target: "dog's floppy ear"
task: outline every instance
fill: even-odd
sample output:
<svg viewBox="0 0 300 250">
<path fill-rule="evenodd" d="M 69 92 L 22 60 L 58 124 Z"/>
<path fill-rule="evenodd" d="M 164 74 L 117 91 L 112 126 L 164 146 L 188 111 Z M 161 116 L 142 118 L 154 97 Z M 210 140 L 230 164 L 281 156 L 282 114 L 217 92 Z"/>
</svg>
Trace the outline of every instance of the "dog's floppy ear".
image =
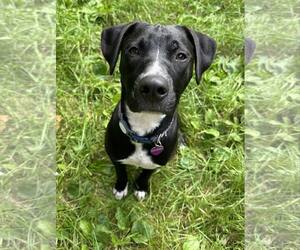
<svg viewBox="0 0 300 250">
<path fill-rule="evenodd" d="M 214 58 L 214 56 L 216 52 L 216 48 L 217 46 L 215 40 L 202 33 L 196 32 L 186 27 L 184 27 L 184 28 L 188 34 L 189 39 L 190 39 L 194 46 L 195 50 L 195 64 L 196 80 L 199 85 L 200 82 L 202 73 L 209 68 Z"/>
<path fill-rule="evenodd" d="M 122 41 L 124 36 L 130 27 L 134 26 L 137 22 L 133 22 L 133 23 L 126 24 L 113 26 L 109 28 L 103 30 L 101 34 L 101 47 L 102 53 L 104 56 L 110 67 L 110 73 L 111 75 L 114 71 L 118 58 Z"/>
</svg>

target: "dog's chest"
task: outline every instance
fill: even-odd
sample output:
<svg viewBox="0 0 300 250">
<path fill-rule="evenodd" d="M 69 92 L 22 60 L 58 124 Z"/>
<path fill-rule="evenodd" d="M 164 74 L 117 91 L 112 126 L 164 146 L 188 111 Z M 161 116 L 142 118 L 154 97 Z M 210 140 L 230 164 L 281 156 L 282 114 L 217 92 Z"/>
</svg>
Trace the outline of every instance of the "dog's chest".
<svg viewBox="0 0 300 250">
<path fill-rule="evenodd" d="M 148 133 L 149 133 L 159 126 L 165 115 L 161 113 L 147 112 L 133 112 L 128 108 L 130 107 L 126 106 L 127 115 L 129 124 L 130 124 L 132 130 L 136 132 L 138 135 L 143 136 Z"/>
<path fill-rule="evenodd" d="M 159 167 L 160 167 L 160 165 L 153 163 L 152 159 L 151 158 L 148 154 L 146 150 L 143 150 L 142 145 L 143 144 L 138 143 L 134 143 L 135 147 L 135 149 L 134 153 L 127 158 L 118 161 L 124 164 L 131 165 L 139 167 L 146 169 L 155 169 Z"/>
<path fill-rule="evenodd" d="M 143 136 L 148 133 L 152 131 L 159 126 L 161 122 L 165 115 L 160 113 L 141 112 L 139 113 L 132 112 L 127 106 L 126 108 L 128 120 L 131 127 L 139 136 Z M 135 151 L 128 157 L 118 161 L 124 164 L 132 165 L 146 169 L 154 169 L 160 167 L 160 165 L 153 163 L 151 157 L 145 149 L 144 151 L 142 144 L 138 143 L 132 142 L 135 146 Z"/>
</svg>

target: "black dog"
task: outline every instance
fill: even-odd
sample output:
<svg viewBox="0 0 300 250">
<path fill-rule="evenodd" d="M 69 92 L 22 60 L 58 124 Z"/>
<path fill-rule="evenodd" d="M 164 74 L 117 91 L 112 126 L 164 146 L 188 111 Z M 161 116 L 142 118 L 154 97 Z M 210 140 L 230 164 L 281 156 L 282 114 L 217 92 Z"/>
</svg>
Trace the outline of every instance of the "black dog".
<svg viewBox="0 0 300 250">
<path fill-rule="evenodd" d="M 125 165 L 133 165 L 144 168 L 135 183 L 135 195 L 139 200 L 144 199 L 149 189 L 149 178 L 155 169 L 166 164 L 175 152 L 178 138 L 178 116 L 176 110 L 180 97 L 192 77 L 194 62 L 197 82 L 198 84 L 202 74 L 212 63 L 216 49 L 216 42 L 207 36 L 189 29 L 183 26 L 172 26 L 150 25 L 146 23 L 135 22 L 129 24 L 114 26 L 103 31 L 101 37 L 101 46 L 102 52 L 110 67 L 110 73 L 112 74 L 116 65 L 119 53 L 121 53 L 120 67 L 122 90 L 121 99 L 114 111 L 106 132 L 106 150 L 116 169 L 117 179 L 113 192 L 117 199 L 121 199 L 127 195 L 128 180 Z"/>
</svg>

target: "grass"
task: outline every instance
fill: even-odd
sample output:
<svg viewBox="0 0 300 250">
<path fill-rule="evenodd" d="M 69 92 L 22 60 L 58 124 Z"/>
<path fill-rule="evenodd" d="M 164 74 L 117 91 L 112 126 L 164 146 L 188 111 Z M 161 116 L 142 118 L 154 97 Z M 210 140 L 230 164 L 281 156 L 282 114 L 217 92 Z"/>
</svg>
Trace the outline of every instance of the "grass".
<svg viewBox="0 0 300 250">
<path fill-rule="evenodd" d="M 244 96 L 242 57 L 243 3 L 239 1 L 180 1 L 165 1 L 163 6 L 159 1 L 120 1 L 59 1 L 57 7 L 57 171 L 57 249 L 243 249 L 300 249 L 299 198 L 299 98 L 299 75 L 295 74 L 299 67 L 298 44 L 299 18 L 297 1 L 268 1 L 246 2 L 246 31 L 257 43 L 256 55 L 245 73 L 246 83 L 246 96 Z M 131 194 L 123 201 L 115 201 L 110 191 L 115 179 L 113 168 L 103 149 L 103 135 L 112 109 L 120 96 L 119 73 L 108 77 L 107 66 L 99 52 L 99 36 L 103 27 L 137 19 L 155 23 L 179 23 L 202 31 L 214 37 L 218 43 L 218 54 L 212 67 L 205 75 L 201 85 L 197 86 L 193 79 L 182 99 L 179 109 L 184 123 L 183 129 L 187 139 L 187 146 L 179 148 L 177 157 L 153 176 L 150 198 L 143 202 L 137 202 Z M 0 4 L 0 48 L 0 96 L 0 249 L 52 249 L 54 245 L 55 210 L 54 141 L 54 36 L 54 4 L 49 1 L 4 0 Z M 243 130 L 246 126 L 246 185 L 244 190 L 244 169 Z M 244 191 L 245 191 L 246 214 L 244 219 Z M 130 173 L 131 179 L 136 172 L 133 168 Z M 245 119 L 243 113 L 245 99 Z M 244 247 L 244 228 L 246 232 Z"/>
<path fill-rule="evenodd" d="M 48 1 L 41 2 L 33 1 L 17 1 L 9 0 L 0 2 L 0 45 L 1 49 L 0 56 L 0 93 L 1 97 L 0 114 L 0 249 L 49 249 L 55 245 L 55 127 L 54 119 L 55 111 L 55 5 Z"/>
<path fill-rule="evenodd" d="M 239 0 L 227 1 L 184 1 L 148 1 L 74 1 L 60 0 L 57 5 L 57 163 L 58 170 L 57 185 L 57 249 L 199 249 L 242 249 L 244 245 L 244 220 L 243 113 L 243 2 Z M 125 200 L 116 201 L 111 193 L 115 178 L 114 169 L 104 150 L 103 136 L 113 108 L 120 97 L 119 71 L 113 76 L 108 76 L 108 69 L 103 57 L 99 52 L 100 33 L 102 29 L 110 25 L 128 22 L 133 20 L 141 20 L 152 23 L 172 24 L 182 24 L 208 34 L 217 41 L 218 51 L 215 62 L 203 77 L 201 85 L 197 86 L 194 78 L 182 97 L 179 109 L 184 125 L 182 129 L 187 140 L 187 146 L 179 148 L 176 158 L 152 177 L 150 198 L 142 202 L 137 202 L 133 196 L 131 186 L 129 195 Z M 137 171 L 132 167 L 130 174 L 131 180 Z"/>
<path fill-rule="evenodd" d="M 247 12 L 246 19 L 247 34 L 256 41 L 257 47 L 255 56 L 245 72 L 246 86 L 245 108 L 246 132 L 245 141 L 246 155 L 246 183 L 245 187 L 246 221 L 245 226 L 247 234 L 246 239 L 246 245 L 248 249 L 300 249 L 300 212 L 300 201 L 299 197 L 300 187 L 299 163 L 300 156 L 299 137 L 300 133 L 299 118 L 300 103 L 299 68 L 299 19 L 299 7 L 297 1 L 291 0 L 286 2 L 274 1 L 261 1 L 248 3 L 246 7 Z"/>
</svg>

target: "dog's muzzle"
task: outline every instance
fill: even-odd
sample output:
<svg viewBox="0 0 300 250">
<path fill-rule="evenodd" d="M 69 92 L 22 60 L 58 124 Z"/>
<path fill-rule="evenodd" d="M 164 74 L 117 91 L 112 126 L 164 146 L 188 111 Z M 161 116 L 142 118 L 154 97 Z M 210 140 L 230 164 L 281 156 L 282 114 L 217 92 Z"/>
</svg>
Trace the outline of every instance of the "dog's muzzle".
<svg viewBox="0 0 300 250">
<path fill-rule="evenodd" d="M 144 101 L 155 102 L 159 102 L 166 98 L 169 92 L 169 90 L 168 81 L 164 78 L 159 76 L 155 76 L 149 75 L 151 76 L 146 76 L 139 80 L 135 89 L 135 96 L 139 96 L 143 98 Z"/>
</svg>

